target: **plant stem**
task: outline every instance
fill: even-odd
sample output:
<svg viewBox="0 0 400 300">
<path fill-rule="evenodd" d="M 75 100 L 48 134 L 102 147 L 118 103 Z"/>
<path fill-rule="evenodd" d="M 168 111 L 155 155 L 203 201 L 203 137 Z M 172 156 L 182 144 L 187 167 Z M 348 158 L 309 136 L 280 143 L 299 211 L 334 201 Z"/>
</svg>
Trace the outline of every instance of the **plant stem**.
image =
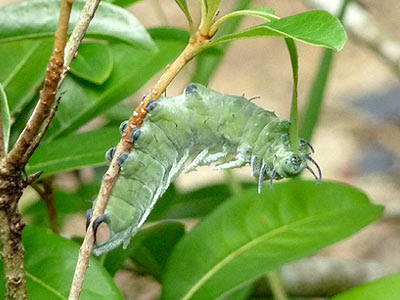
<svg viewBox="0 0 400 300">
<path fill-rule="evenodd" d="M 291 149 L 296 157 L 298 154 L 299 135 L 298 130 L 298 54 L 296 45 L 294 40 L 289 38 L 285 38 L 285 42 L 287 46 L 290 56 L 292 69 L 293 83 L 293 87 L 291 104 L 290 115 L 290 120 L 291 124 L 289 133 L 289 137 Z"/>
<path fill-rule="evenodd" d="M 195 82 L 205 84 L 209 81 L 212 75 L 213 75 L 221 61 L 230 43 L 224 43 L 217 48 L 221 51 L 221 55 L 213 55 L 201 54 L 197 57 L 196 62 L 196 69 L 191 79 L 191 82 Z M 239 25 L 243 17 L 237 17 L 226 22 L 218 31 L 218 36 L 229 34 L 235 32 Z M 242 10 L 246 8 L 251 4 L 251 0 L 237 0 L 235 4 L 234 11 L 238 10 Z"/>
<path fill-rule="evenodd" d="M 316 125 L 319 119 L 320 112 L 323 102 L 329 74 L 331 67 L 334 55 L 333 50 L 325 49 L 319 65 L 318 70 L 312 84 L 311 91 L 310 91 L 305 110 L 302 120 L 303 125 L 300 131 L 300 136 L 306 140 L 311 141 Z M 348 4 L 352 1 L 350 0 L 343 0 L 341 8 L 337 18 L 342 22 Z"/>
<path fill-rule="evenodd" d="M 13 204 L 0 209 L 0 239 L 2 248 L 1 254 L 1 258 L 3 262 L 6 285 L 5 298 L 6 300 L 16 299 L 23 300 L 28 299 L 26 285 L 26 280 L 24 266 L 24 251 L 21 234 L 24 226 L 20 214 L 16 212 L 17 201 L 15 200 Z"/>
<path fill-rule="evenodd" d="M 235 195 L 239 193 L 243 190 L 241 185 L 234 174 L 231 169 L 226 169 L 225 172 L 226 179 L 233 195 Z"/>
<path fill-rule="evenodd" d="M 60 11 L 59 21 L 55 37 L 54 46 L 46 72 L 46 76 L 44 86 L 40 93 L 40 98 L 35 108 L 33 113 L 24 129 L 7 157 L 7 162 L 10 168 L 18 169 L 22 169 L 23 167 L 20 162 L 25 153 L 34 141 L 40 130 L 42 125 L 50 114 L 52 106 L 54 102 L 64 63 L 64 50 L 66 43 L 68 26 L 73 0 L 62 0 Z"/>
<path fill-rule="evenodd" d="M 56 207 L 55 206 L 54 198 L 53 181 L 53 177 L 51 176 L 52 177 L 47 177 L 43 179 L 43 189 L 44 187 L 43 199 L 46 206 L 46 209 L 50 225 L 51 230 L 58 235 L 60 226 L 59 226 Z"/>
<path fill-rule="evenodd" d="M 271 288 L 271 292 L 275 300 L 288 300 L 288 298 L 285 291 L 281 280 L 280 275 L 277 270 L 272 270 L 274 271 L 269 271 L 265 274 L 269 282 Z"/>
</svg>

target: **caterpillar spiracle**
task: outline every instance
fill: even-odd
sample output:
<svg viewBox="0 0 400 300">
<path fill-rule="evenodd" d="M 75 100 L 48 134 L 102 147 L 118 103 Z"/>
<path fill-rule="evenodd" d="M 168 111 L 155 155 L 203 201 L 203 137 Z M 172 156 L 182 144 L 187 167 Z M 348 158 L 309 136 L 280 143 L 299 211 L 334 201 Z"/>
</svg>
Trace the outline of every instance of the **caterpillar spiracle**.
<svg viewBox="0 0 400 300">
<path fill-rule="evenodd" d="M 263 180 L 269 179 L 272 186 L 272 180 L 296 176 L 306 167 L 319 182 L 321 178 L 320 168 L 310 156 L 313 149 L 309 143 L 300 139 L 297 157 L 290 149 L 289 136 L 290 121 L 278 119 L 274 113 L 263 109 L 243 97 L 222 94 L 198 84 L 189 84 L 181 95 L 170 98 L 162 98 L 158 101 L 149 101 L 146 107 L 147 115 L 140 129 L 134 129 L 131 136 L 133 143 L 130 154 L 124 153 L 118 158 L 121 167 L 121 171 L 110 196 L 104 215 L 95 220 L 92 226 L 96 229 L 101 222 L 107 223 L 109 231 L 109 239 L 103 243 L 95 245 L 94 254 L 99 255 L 115 248 L 121 244 L 127 247 L 131 238 L 139 229 L 145 221 L 157 200 L 161 197 L 172 181 L 184 170 L 188 172 L 195 170 L 198 166 L 210 164 L 231 157 L 230 161 L 216 165 L 213 169 L 237 168 L 250 163 L 252 176 L 258 179 L 260 193 Z M 319 173 L 317 177 L 307 162 L 315 163 Z M 114 151 L 110 149 L 106 156 L 111 159 Z M 190 157 L 194 157 L 189 165 L 184 167 Z M 120 130 L 124 129 L 127 123 L 122 123 Z"/>
</svg>

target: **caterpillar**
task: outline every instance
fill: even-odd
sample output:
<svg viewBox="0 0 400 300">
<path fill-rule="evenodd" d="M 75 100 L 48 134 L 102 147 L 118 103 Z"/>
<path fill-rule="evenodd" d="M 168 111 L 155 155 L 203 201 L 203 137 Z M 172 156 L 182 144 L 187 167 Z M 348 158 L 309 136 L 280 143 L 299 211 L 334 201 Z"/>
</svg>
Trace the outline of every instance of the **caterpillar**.
<svg viewBox="0 0 400 300">
<path fill-rule="evenodd" d="M 170 184 L 183 170 L 187 172 L 194 171 L 196 167 L 226 160 L 216 165 L 214 169 L 238 168 L 247 164 L 251 164 L 251 174 L 258 179 L 258 192 L 261 193 L 263 180 L 269 179 L 271 188 L 273 180 L 297 176 L 305 167 L 313 174 L 319 184 L 321 180 L 321 171 L 318 165 L 311 157 L 312 145 L 300 138 L 297 156 L 290 150 L 289 135 L 290 121 L 281 120 L 272 112 L 262 109 L 243 97 L 222 94 L 198 84 L 189 84 L 181 95 L 170 98 L 161 98 L 157 101 L 150 100 L 146 106 L 147 115 L 140 129 L 135 127 L 131 136 L 133 144 L 130 153 L 123 153 L 117 158 L 122 170 L 114 186 L 104 214 L 92 222 L 95 233 L 100 222 L 106 222 L 109 230 L 109 239 L 103 243 L 95 245 L 93 253 L 97 255 L 107 252 L 122 244 L 126 248 L 131 238 L 143 224 L 157 200 L 163 194 Z M 111 148 L 106 155 L 107 160 L 111 160 L 116 148 Z M 308 161 L 317 166 L 318 177 L 308 165 Z M 120 132 L 126 127 L 127 121 L 120 125 Z M 189 165 L 184 167 L 190 157 L 194 157 Z"/>
</svg>

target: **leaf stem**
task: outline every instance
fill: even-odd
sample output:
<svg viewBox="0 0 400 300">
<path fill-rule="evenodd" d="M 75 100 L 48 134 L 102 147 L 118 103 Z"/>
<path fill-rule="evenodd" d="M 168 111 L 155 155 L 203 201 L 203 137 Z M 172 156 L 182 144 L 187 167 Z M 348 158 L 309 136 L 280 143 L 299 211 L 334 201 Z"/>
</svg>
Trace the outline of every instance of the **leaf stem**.
<svg viewBox="0 0 400 300">
<path fill-rule="evenodd" d="M 292 66 L 293 84 L 292 99 L 291 104 L 290 115 L 290 119 L 291 125 L 289 131 L 289 137 L 291 149 L 296 157 L 298 154 L 299 137 L 298 128 L 298 85 L 298 57 L 297 48 L 294 40 L 289 38 L 285 38 L 285 42 L 289 51 Z"/>
<path fill-rule="evenodd" d="M 279 17 L 262 11 L 256 12 L 249 10 L 237 10 L 225 15 L 219 19 L 213 24 L 212 25 L 210 29 L 210 35 L 213 36 L 221 25 L 227 21 L 235 17 L 242 16 L 246 16 L 250 15 L 260 17 L 269 21 L 273 19 L 279 19 Z"/>
<path fill-rule="evenodd" d="M 57 215 L 57 211 L 55 205 L 54 199 L 53 178 L 52 176 L 43 179 L 43 189 L 44 187 L 43 199 L 46 206 L 46 209 L 48 216 L 51 230 L 58 235 L 59 231 L 59 227 L 60 228 Z"/>
<path fill-rule="evenodd" d="M 207 5 L 205 0 L 202 0 L 200 1 L 201 5 L 201 19 L 199 27 L 199 32 L 200 32 L 204 35 L 208 33 L 207 22 Z"/>
<path fill-rule="evenodd" d="M 217 47 L 223 52 L 219 56 L 213 55 L 199 55 L 196 60 L 196 69 L 191 79 L 191 82 L 195 82 L 205 84 L 209 81 L 212 75 L 217 68 L 222 58 L 224 53 L 227 49 L 231 43 L 225 43 Z M 218 36 L 229 34 L 233 33 L 238 27 L 243 17 L 237 17 L 237 18 L 229 20 L 224 26 L 218 29 Z M 250 4 L 252 0 L 237 0 L 235 4 L 234 11 L 246 9 Z"/>
<path fill-rule="evenodd" d="M 266 276 L 269 282 L 271 288 L 271 292 L 275 300 L 288 300 L 288 298 L 285 291 L 279 272 L 276 270 L 272 270 L 274 271 L 270 271 L 266 272 Z"/>
<path fill-rule="evenodd" d="M 301 130 L 301 135 L 306 141 L 311 141 L 314 131 L 319 119 L 320 112 L 323 102 L 326 88 L 334 54 L 333 50 L 325 49 L 319 65 L 318 70 L 314 78 L 310 92 L 308 98 L 305 110 L 302 117 L 303 123 Z M 341 8 L 337 18 L 341 21 L 343 20 L 347 7 L 351 0 L 343 0 Z"/>
<path fill-rule="evenodd" d="M 226 169 L 225 172 L 226 181 L 227 181 L 231 191 L 233 195 L 239 194 L 243 189 L 239 181 L 231 169 Z"/>
</svg>

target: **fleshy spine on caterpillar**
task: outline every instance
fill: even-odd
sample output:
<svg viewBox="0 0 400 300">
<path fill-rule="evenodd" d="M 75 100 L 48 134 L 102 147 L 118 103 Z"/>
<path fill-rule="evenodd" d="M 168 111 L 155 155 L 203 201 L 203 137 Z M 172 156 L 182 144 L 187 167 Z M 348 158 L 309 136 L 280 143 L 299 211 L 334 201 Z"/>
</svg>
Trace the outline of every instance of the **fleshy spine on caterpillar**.
<svg viewBox="0 0 400 300">
<path fill-rule="evenodd" d="M 158 101 L 151 100 L 146 104 L 147 115 L 140 129 L 136 128 L 132 131 L 131 138 L 133 144 L 131 153 L 123 153 L 117 158 L 121 168 L 121 173 L 113 189 L 105 214 L 93 223 L 94 233 L 101 222 L 107 223 L 110 231 L 110 237 L 106 242 L 95 247 L 94 254 L 101 254 L 114 248 L 123 242 L 125 246 L 143 223 L 152 209 L 156 201 L 165 191 L 169 185 L 184 169 L 188 172 L 195 170 L 198 166 L 211 164 L 234 154 L 234 159 L 217 165 L 212 169 L 238 168 L 250 163 L 252 176 L 258 178 L 258 192 L 261 193 L 263 181 L 269 178 L 271 190 L 273 181 L 298 175 L 303 169 L 307 169 L 316 179 L 319 184 L 322 177 L 321 170 L 311 155 L 314 150 L 308 141 L 299 139 L 299 148 L 297 157 L 290 148 L 289 135 L 290 121 L 278 119 L 274 113 L 264 110 L 243 97 L 222 94 L 198 84 L 189 84 L 182 95 L 171 98 L 162 98 Z M 123 210 L 119 213 L 123 215 L 133 206 L 133 219 L 125 221 L 123 216 L 118 216 L 117 210 Z M 111 160 L 116 150 L 112 148 L 106 154 L 106 159 Z M 185 168 L 185 163 L 190 156 L 195 156 L 190 165 Z M 309 165 L 308 161 L 317 167 L 317 175 Z M 128 123 L 123 122 L 120 127 L 121 134 Z M 140 190 L 136 192 L 133 186 Z"/>
</svg>

